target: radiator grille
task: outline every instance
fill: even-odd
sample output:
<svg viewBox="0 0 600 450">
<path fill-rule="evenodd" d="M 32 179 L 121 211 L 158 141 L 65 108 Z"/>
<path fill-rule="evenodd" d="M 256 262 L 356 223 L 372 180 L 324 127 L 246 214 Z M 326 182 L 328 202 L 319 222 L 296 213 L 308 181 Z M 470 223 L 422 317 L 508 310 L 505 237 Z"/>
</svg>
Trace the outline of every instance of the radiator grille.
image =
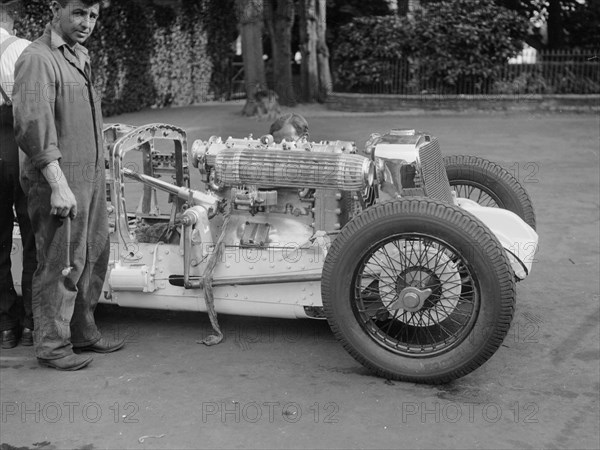
<svg viewBox="0 0 600 450">
<path fill-rule="evenodd" d="M 424 188 L 426 196 L 449 203 L 453 203 L 453 200 L 450 186 L 438 141 L 435 139 L 420 147 L 419 152 L 422 174 L 422 187 Z"/>
</svg>

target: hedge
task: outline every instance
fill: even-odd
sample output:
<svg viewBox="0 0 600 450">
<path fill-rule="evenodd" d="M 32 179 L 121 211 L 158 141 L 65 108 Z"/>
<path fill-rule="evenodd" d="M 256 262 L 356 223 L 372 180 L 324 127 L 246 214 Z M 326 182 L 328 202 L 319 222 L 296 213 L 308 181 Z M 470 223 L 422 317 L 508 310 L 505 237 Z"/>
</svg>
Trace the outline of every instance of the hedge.
<svg viewBox="0 0 600 450">
<path fill-rule="evenodd" d="M 457 84 L 480 83 L 496 75 L 510 57 L 519 53 L 527 33 L 527 22 L 514 12 L 486 0 L 442 0 L 429 4 L 425 4 L 410 17 L 399 18 L 394 16 L 366 17 L 357 18 L 340 29 L 333 54 L 334 76 L 338 88 L 356 92 L 374 85 L 389 83 L 385 68 L 388 61 L 404 61 L 409 68 L 408 81 L 415 93 L 420 93 L 423 83 L 428 83 L 432 79 L 442 80 L 442 88 L 452 91 Z"/>
<path fill-rule="evenodd" d="M 226 4 L 230 0 L 184 0 L 179 2 L 175 8 L 138 0 L 111 1 L 102 11 L 93 34 L 85 44 L 91 54 L 94 83 L 102 98 L 103 113 L 108 116 L 150 107 L 182 106 L 223 97 L 228 73 L 215 73 L 214 66 L 222 71 L 228 67 L 221 60 L 227 61 L 231 48 L 230 41 L 235 39 L 235 24 L 226 15 L 216 14 L 208 16 L 217 4 Z M 23 0 L 23 13 L 15 28 L 20 36 L 33 40 L 40 36 L 51 17 L 50 0 Z M 208 39 L 207 28 L 218 38 Z"/>
</svg>

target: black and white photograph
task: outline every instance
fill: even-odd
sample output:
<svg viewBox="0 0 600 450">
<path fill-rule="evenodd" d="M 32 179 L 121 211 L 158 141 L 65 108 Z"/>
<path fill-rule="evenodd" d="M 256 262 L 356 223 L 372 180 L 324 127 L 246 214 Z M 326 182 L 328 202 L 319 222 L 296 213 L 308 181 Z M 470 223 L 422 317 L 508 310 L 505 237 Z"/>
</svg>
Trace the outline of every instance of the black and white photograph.
<svg viewBox="0 0 600 450">
<path fill-rule="evenodd" d="M 0 450 L 212 449 L 600 449 L 600 0 L 0 0 Z"/>
</svg>

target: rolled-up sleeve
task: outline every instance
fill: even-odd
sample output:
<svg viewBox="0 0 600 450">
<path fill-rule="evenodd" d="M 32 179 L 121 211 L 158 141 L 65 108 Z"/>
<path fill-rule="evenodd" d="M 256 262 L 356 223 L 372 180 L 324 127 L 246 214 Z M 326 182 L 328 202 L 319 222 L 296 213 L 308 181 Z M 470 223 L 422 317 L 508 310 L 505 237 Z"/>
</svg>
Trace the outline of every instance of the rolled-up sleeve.
<svg viewBox="0 0 600 450">
<path fill-rule="evenodd" d="M 56 78 L 54 70 L 49 61 L 41 55 L 25 51 L 18 60 L 15 67 L 15 83 L 13 89 L 13 106 L 15 137 L 19 146 L 30 159 L 34 167 L 41 169 L 51 162 L 61 158 L 61 153 L 58 147 L 54 113 L 54 104 L 56 96 Z"/>
</svg>

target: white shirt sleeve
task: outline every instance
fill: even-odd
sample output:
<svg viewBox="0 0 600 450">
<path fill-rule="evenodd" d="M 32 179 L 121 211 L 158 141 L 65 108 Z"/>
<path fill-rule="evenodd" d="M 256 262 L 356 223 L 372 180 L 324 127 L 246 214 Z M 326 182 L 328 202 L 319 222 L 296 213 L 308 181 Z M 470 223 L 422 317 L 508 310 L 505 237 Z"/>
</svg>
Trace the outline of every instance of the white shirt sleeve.
<svg viewBox="0 0 600 450">
<path fill-rule="evenodd" d="M 14 84 L 14 70 L 16 62 L 21 54 L 30 43 L 28 40 L 19 38 L 10 44 L 3 53 L 0 59 L 0 81 L 2 88 L 10 99 L 11 98 Z M 6 33 L 2 33 L 0 42 L 3 41 L 9 37 Z M 0 105 L 4 104 L 4 98 L 0 94 Z"/>
</svg>

